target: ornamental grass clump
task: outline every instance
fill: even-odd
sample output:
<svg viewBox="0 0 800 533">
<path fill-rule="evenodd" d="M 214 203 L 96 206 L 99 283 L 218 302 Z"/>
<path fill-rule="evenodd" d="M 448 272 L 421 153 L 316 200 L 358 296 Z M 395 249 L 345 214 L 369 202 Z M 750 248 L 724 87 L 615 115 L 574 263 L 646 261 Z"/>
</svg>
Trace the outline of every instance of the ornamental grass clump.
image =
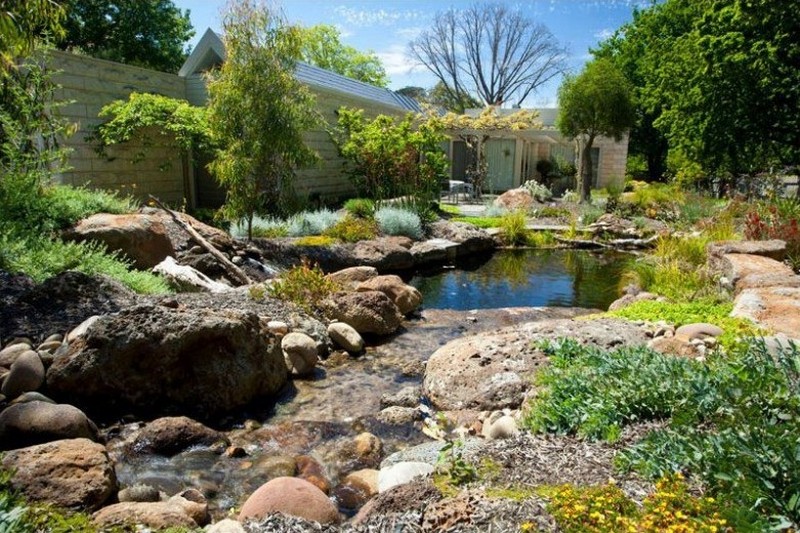
<svg viewBox="0 0 800 533">
<path fill-rule="evenodd" d="M 528 240 L 528 231 L 526 227 L 526 216 L 523 211 L 518 210 L 509 213 L 500 218 L 500 223 L 501 237 L 504 243 L 509 246 L 515 246 L 526 245 Z"/>
<path fill-rule="evenodd" d="M 289 236 L 294 237 L 298 237 L 316 235 L 321 235 L 328 229 L 336 224 L 342 219 L 343 215 L 324 208 L 319 210 L 310 212 L 306 211 L 297 214 L 291 217 L 287 223 L 287 231 Z"/>
<path fill-rule="evenodd" d="M 270 238 L 283 237 L 288 235 L 288 230 L 287 223 L 277 218 L 254 216 L 252 222 L 252 237 L 257 238 Z M 231 233 L 234 237 L 246 239 L 248 236 L 248 226 L 246 220 L 240 220 L 231 227 Z"/>
<path fill-rule="evenodd" d="M 423 237 L 422 223 L 419 215 L 411 211 L 399 208 L 386 206 L 379 209 L 375 214 L 375 218 L 382 234 L 390 236 L 405 236 L 417 240 Z"/>
<path fill-rule="evenodd" d="M 365 198 L 353 198 L 345 202 L 343 207 L 351 216 L 358 218 L 368 219 L 373 217 L 376 209 L 375 203 L 373 200 Z"/>
</svg>

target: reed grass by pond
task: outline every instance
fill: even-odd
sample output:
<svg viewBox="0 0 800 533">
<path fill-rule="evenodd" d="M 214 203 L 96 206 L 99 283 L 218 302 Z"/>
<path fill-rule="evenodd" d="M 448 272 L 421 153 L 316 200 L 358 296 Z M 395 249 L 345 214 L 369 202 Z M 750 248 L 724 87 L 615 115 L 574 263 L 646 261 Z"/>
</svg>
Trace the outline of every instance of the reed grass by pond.
<svg viewBox="0 0 800 533">
<path fill-rule="evenodd" d="M 458 264 L 457 268 L 441 269 L 420 272 L 408 282 L 421 291 L 425 308 L 466 310 L 511 307 L 535 307 L 544 306 L 607 309 L 610 303 L 619 297 L 619 281 L 632 255 L 616 252 L 597 253 L 575 250 L 501 250 L 490 257 L 474 258 Z"/>
</svg>

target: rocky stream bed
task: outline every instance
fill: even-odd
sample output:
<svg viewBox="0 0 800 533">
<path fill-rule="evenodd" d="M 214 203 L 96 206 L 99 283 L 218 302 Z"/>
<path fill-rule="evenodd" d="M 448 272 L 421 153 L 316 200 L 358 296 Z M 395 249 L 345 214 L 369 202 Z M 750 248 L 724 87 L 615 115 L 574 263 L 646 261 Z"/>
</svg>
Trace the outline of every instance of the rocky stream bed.
<svg viewBox="0 0 800 533">
<path fill-rule="evenodd" d="M 565 337 L 605 349 L 644 343 L 676 355 L 699 357 L 719 332 L 710 323 L 681 328 L 585 316 L 593 311 L 575 308 L 521 308 L 463 311 L 425 309 L 417 292 L 398 277 L 377 272 L 398 261 L 420 264 L 486 248 L 492 239 L 478 230 L 440 223 L 432 243 L 415 243 L 386 239 L 338 249 L 318 258 L 337 266 L 360 265 L 332 274 L 345 289 L 323 302 L 326 320 L 246 287 L 225 287 L 221 292 L 139 296 L 113 281 L 69 271 L 38 285 L 27 278 L 0 272 L 0 363 L 2 370 L 0 437 L 4 467 L 15 472 L 11 483 L 30 499 L 91 512 L 98 527 L 134 522 L 151 528 L 208 526 L 208 531 L 507 531 L 529 522 L 543 530 L 557 530 L 545 504 L 531 489 L 542 484 L 600 484 L 612 480 L 637 501 L 651 488 L 634 475 L 619 477 L 612 468 L 615 451 L 641 436 L 648 426 L 629 426 L 616 444 L 592 443 L 570 437 L 529 434 L 519 429 L 520 410 L 536 391 L 533 378 L 548 362 L 537 341 Z M 739 294 L 769 294 L 797 290 L 790 278 L 764 273 L 773 248 L 721 248 L 713 256 Z M 149 220 L 134 241 L 144 265 L 168 253 L 224 282 L 225 273 L 165 219 Z M 464 439 L 463 460 L 489 467 L 482 484 L 451 495 L 424 475 L 435 469 L 444 437 L 452 438 L 454 428 Z M 285 242 L 245 245 L 194 221 L 206 237 L 256 280 L 270 277 L 262 259 L 276 250 L 290 264 L 300 255 Z M 523 493 L 513 500 L 490 491 L 499 487 Z M 617 305 L 653 295 L 628 294 Z"/>
</svg>

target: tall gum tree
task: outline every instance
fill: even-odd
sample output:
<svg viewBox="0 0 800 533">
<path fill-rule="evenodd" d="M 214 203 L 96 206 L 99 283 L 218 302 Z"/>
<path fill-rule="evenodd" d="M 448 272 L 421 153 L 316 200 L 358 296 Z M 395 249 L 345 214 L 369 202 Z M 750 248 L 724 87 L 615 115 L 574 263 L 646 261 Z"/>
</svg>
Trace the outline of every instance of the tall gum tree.
<svg viewBox="0 0 800 533">
<path fill-rule="evenodd" d="M 301 40 L 298 28 L 288 25 L 274 12 L 261 3 L 251 0 L 239 0 L 229 4 L 223 23 L 224 39 L 227 55 L 225 63 L 209 80 L 209 123 L 214 141 L 219 147 L 209 168 L 226 191 L 225 214 L 232 219 L 245 219 L 250 237 L 254 215 L 259 212 L 279 213 L 285 209 L 284 201 L 291 197 L 296 168 L 316 162 L 317 154 L 306 145 L 302 134 L 320 123 L 321 118 L 315 107 L 315 100 L 309 89 L 295 78 L 294 71 L 300 55 Z"/>
<path fill-rule="evenodd" d="M 582 72 L 576 76 L 567 76 L 558 91 L 559 113 L 556 124 L 561 133 L 570 139 L 578 139 L 581 143 L 581 202 L 589 202 L 591 198 L 591 184 L 593 172 L 591 156 L 591 149 L 596 138 L 600 136 L 610 137 L 619 142 L 635 121 L 635 111 L 631 85 L 620 70 L 609 59 L 596 59 L 587 64 Z"/>
</svg>

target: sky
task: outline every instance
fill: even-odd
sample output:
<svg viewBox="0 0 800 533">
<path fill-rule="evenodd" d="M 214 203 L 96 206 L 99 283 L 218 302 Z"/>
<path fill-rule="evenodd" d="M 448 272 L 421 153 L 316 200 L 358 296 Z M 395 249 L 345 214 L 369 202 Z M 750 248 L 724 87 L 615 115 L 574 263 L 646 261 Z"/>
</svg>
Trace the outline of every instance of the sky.
<svg viewBox="0 0 800 533">
<path fill-rule="evenodd" d="M 305 26 L 322 23 L 334 25 L 340 30 L 343 42 L 359 50 L 375 52 L 382 61 L 391 81 L 390 88 L 394 90 L 407 86 L 433 87 L 437 79 L 423 67 L 415 64 L 407 55 L 408 43 L 430 26 L 437 12 L 467 7 L 473 3 L 465 1 L 419 0 L 276 0 L 289 22 Z M 634 7 L 651 4 L 646 0 L 502 0 L 512 7 L 520 9 L 534 21 L 544 24 L 568 53 L 568 70 L 577 73 L 590 57 L 589 49 L 631 19 Z M 172 0 L 179 8 L 190 10 L 190 19 L 197 33 L 190 44 L 195 45 L 208 26 L 219 33 L 225 0 Z M 560 78 L 542 87 L 525 101 L 524 107 L 547 107 L 556 105 L 556 94 Z"/>
</svg>

